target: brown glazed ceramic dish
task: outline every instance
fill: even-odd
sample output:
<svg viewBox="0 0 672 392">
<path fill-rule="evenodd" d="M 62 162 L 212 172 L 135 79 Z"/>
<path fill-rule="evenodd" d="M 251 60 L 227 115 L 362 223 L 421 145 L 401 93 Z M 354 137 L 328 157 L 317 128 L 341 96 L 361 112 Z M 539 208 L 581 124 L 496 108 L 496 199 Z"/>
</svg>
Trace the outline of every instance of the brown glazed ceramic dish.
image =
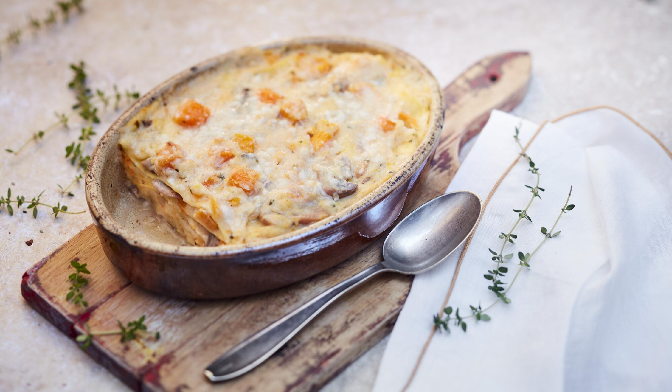
<svg viewBox="0 0 672 392">
<path fill-rule="evenodd" d="M 429 125 L 425 137 L 411 159 L 378 188 L 354 204 L 336 214 L 294 232 L 248 244 L 208 247 L 182 246 L 173 244 L 149 224 L 141 212 L 143 203 L 131 195 L 120 160 L 119 129 L 141 109 L 179 85 L 225 62 L 242 61 L 246 49 L 236 50 L 196 65 L 161 84 L 142 97 L 115 121 L 99 142 L 92 155 L 86 177 L 86 193 L 87 201 L 106 255 L 135 284 L 148 290 L 170 296 L 197 299 L 211 299 L 244 296 L 284 286 L 309 277 L 340 263 L 361 250 L 375 238 L 389 228 L 399 215 L 407 199 L 412 200 L 414 192 L 409 192 L 420 187 L 438 141 L 444 118 L 444 103 L 440 86 L 429 70 L 415 58 L 400 50 L 380 43 L 357 39 L 337 37 L 317 37 L 286 40 L 258 46 L 265 49 L 283 46 L 295 48 L 307 45 L 322 45 L 334 52 L 354 51 L 381 54 L 413 68 L 425 77 L 432 90 Z"/>
</svg>

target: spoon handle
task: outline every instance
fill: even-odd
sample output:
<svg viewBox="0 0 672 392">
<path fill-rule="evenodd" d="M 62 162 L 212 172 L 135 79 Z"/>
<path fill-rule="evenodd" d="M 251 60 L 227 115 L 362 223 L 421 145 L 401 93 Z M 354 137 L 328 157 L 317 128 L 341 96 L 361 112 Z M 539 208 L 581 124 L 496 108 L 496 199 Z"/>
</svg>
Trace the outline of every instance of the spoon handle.
<svg viewBox="0 0 672 392">
<path fill-rule="evenodd" d="M 277 351 L 325 308 L 346 292 L 375 275 L 386 270 L 382 263 L 378 263 L 327 290 L 287 315 L 259 331 L 224 354 L 208 366 L 204 373 L 211 382 L 225 381 L 239 376 L 251 370 L 260 364 Z"/>
</svg>

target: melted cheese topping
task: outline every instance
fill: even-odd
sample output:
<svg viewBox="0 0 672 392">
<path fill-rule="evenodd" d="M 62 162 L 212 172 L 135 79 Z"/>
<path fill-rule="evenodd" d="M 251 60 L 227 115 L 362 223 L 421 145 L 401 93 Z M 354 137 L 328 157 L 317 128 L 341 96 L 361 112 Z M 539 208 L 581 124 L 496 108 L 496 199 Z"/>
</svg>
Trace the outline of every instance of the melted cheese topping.
<svg viewBox="0 0 672 392">
<path fill-rule="evenodd" d="M 241 243 L 279 235 L 318 221 L 347 207 L 371 192 L 392 175 L 414 153 L 427 131 L 431 96 L 429 85 L 421 74 L 382 56 L 365 53 L 334 53 L 320 47 L 307 47 L 300 50 L 278 50 L 261 52 L 251 55 L 244 65 L 227 63 L 191 80 L 142 110 L 121 130 L 120 145 L 136 167 L 144 171 L 159 193 L 179 198 L 190 207 L 194 218 L 224 244 Z"/>
</svg>

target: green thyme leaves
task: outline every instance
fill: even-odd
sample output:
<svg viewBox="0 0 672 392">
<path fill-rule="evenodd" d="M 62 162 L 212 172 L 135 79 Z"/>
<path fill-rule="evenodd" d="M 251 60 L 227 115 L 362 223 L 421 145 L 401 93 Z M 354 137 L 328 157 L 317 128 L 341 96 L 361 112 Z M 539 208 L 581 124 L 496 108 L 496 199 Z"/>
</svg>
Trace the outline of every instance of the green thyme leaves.
<svg viewBox="0 0 672 392">
<path fill-rule="evenodd" d="M 34 33 L 52 26 L 58 21 L 59 14 L 63 23 L 68 23 L 73 10 L 81 13 L 84 11 L 83 0 L 72 0 L 68 1 L 57 1 L 54 8 L 50 9 L 47 13 L 46 17 L 42 19 L 32 16 L 27 16 L 27 23 L 22 27 L 10 29 L 4 39 L 0 43 L 0 55 L 4 50 L 3 46 L 12 47 L 20 44 L 24 35 L 24 31 L 31 31 Z"/>
<path fill-rule="evenodd" d="M 90 331 L 88 324 L 85 324 L 86 334 L 79 335 L 76 339 L 77 342 L 82 343 L 81 348 L 84 350 L 92 344 L 94 336 L 116 335 L 120 335 L 122 344 L 133 340 L 148 339 L 153 339 L 156 341 L 160 340 L 160 332 L 149 332 L 146 324 L 145 323 L 145 314 L 138 319 L 129 322 L 125 325 L 119 320 L 117 320 L 118 330 L 106 331 Z"/>
<path fill-rule="evenodd" d="M 450 332 L 449 323 L 452 322 L 466 333 L 467 329 L 466 319 L 473 318 L 477 321 L 490 321 L 491 317 L 486 312 L 500 302 L 510 304 L 511 300 L 507 295 L 511 289 L 522 270 L 531 268 L 531 260 L 536 253 L 548 239 L 557 237 L 562 231 L 554 231 L 561 217 L 575 208 L 575 204 L 568 204 L 572 193 L 572 187 L 556 221 L 550 229 L 542 226 L 540 230 L 544 237 L 537 247 L 530 253 L 517 251 L 518 263 L 518 270 L 509 284 L 502 281 L 509 271 L 509 267 L 501 265 L 514 257 L 513 253 L 504 254 L 504 250 L 507 244 L 516 244 L 513 240 L 518 238 L 514 231 L 522 221 L 533 223 L 528 211 L 535 199 L 541 199 L 540 193 L 546 190 L 539 186 L 541 173 L 539 168 L 526 153 L 519 139 L 519 125 L 515 130 L 514 138 L 521 150 L 520 156 L 527 160 L 530 172 L 536 176 L 536 185 L 524 185 L 532 194 L 526 208 L 512 210 L 517 215 L 517 219 L 509 231 L 500 233 L 498 237 L 502 242 L 499 252 L 489 248 L 490 258 L 496 264 L 493 268 L 488 270 L 483 276 L 488 283 L 487 289 L 493 293 L 496 298 L 493 303 L 484 309 L 480 305 L 476 306 L 470 305 L 471 315 L 460 317 L 458 308 L 455 312 L 452 316 L 453 307 L 446 307 L 441 314 L 433 315 L 433 323 L 436 330 Z"/>
<path fill-rule="evenodd" d="M 84 308 L 88 306 L 88 302 L 83 298 L 82 288 L 90 282 L 82 275 L 86 275 L 90 274 L 86 263 L 80 264 L 77 259 L 73 259 L 70 264 L 76 270 L 67 278 L 71 285 L 67 294 L 66 295 L 66 301 L 72 301 L 76 305 L 80 305 Z"/>
<path fill-rule="evenodd" d="M 44 192 L 42 192 L 37 196 L 31 199 L 30 203 L 26 202 L 26 197 L 19 195 L 12 199 L 12 195 L 11 188 L 8 188 L 6 197 L 0 195 L 0 209 L 4 206 L 10 216 L 14 216 L 14 208 L 11 204 L 16 204 L 16 208 L 21 208 L 25 203 L 25 210 L 32 210 L 33 218 L 37 218 L 39 206 L 50 208 L 55 218 L 61 213 L 70 214 L 80 214 L 86 211 L 71 212 L 66 205 L 62 205 L 59 201 L 56 206 L 43 203 L 40 200 Z"/>
</svg>

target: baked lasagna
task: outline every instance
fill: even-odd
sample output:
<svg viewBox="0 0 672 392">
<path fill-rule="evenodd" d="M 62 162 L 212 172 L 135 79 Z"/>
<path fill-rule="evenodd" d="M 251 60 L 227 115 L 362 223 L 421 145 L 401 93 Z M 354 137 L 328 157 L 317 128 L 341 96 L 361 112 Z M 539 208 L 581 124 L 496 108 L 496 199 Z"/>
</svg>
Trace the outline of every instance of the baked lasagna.
<svg viewBox="0 0 672 392">
<path fill-rule="evenodd" d="M 122 161 L 128 178 L 139 194 L 190 243 L 199 247 L 246 243 L 287 233 L 319 221 L 348 207 L 381 185 L 415 152 L 427 132 L 431 97 L 429 84 L 420 73 L 385 56 L 358 52 L 337 53 L 318 46 L 297 49 L 251 50 L 244 62 L 227 62 L 182 84 L 138 112 L 120 131 Z"/>
</svg>

